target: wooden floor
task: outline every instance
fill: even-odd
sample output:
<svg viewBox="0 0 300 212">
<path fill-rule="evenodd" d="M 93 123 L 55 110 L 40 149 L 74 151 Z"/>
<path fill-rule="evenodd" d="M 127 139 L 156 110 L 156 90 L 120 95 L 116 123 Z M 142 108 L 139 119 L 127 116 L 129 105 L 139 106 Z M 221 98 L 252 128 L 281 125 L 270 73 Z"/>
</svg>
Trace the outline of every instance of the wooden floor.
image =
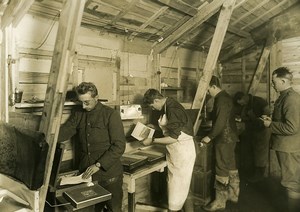
<svg viewBox="0 0 300 212">
<path fill-rule="evenodd" d="M 240 190 L 240 195 L 239 202 L 236 204 L 228 202 L 226 208 L 223 212 L 283 212 L 287 211 L 286 202 L 283 188 L 278 181 L 267 178 L 259 183 L 251 184 L 241 177 Z M 203 204 L 199 199 L 190 194 L 186 202 L 185 212 L 205 212 L 202 208 Z M 156 208 L 152 206 L 137 204 L 136 208 L 136 212 L 154 212 L 152 211 L 161 212 L 168 212 L 163 205 L 157 205 L 160 206 Z M 47 211 L 54 211 L 52 210 L 44 210 Z M 61 211 L 60 209 L 55 211 Z"/>
<path fill-rule="evenodd" d="M 240 186 L 240 193 L 239 202 L 236 204 L 227 201 L 225 212 L 283 212 L 287 211 L 286 206 L 285 193 L 283 189 L 279 183 L 274 180 L 269 179 L 265 179 L 264 181 L 258 183 L 252 184 L 247 183 L 247 181 L 242 179 Z M 201 212 L 205 210 L 201 209 L 202 205 L 197 205 L 197 202 L 194 202 L 194 208 L 189 209 L 188 211 L 194 212 Z"/>
<path fill-rule="evenodd" d="M 240 195 L 239 202 L 235 204 L 228 201 L 224 212 L 283 212 L 287 211 L 286 202 L 283 188 L 281 186 L 278 181 L 272 180 L 268 178 L 260 182 L 254 184 L 250 184 L 245 180 L 241 179 L 240 189 Z M 204 203 L 200 201 L 191 194 L 190 195 L 186 202 L 184 212 L 202 212 L 206 211 L 202 209 Z M 157 208 L 140 205 L 137 205 L 136 212 L 154 212 L 152 211 L 161 212 L 165 212 L 168 211 L 162 208 L 164 207 L 157 207 Z"/>
</svg>

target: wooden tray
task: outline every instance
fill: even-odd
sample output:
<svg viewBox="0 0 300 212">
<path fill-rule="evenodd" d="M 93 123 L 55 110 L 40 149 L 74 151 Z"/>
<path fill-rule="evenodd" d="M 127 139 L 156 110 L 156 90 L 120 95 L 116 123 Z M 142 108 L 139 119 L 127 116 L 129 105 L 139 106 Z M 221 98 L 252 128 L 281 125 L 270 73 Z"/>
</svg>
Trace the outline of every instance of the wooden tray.
<svg viewBox="0 0 300 212">
<path fill-rule="evenodd" d="M 124 170 L 125 171 L 132 171 L 138 168 L 147 163 L 148 157 L 146 156 L 137 155 L 126 153 L 122 155 L 121 160 Z"/>
<path fill-rule="evenodd" d="M 147 158 L 147 162 L 148 164 L 152 164 L 165 159 L 165 154 L 158 152 L 143 150 L 139 150 L 137 151 L 132 153 L 133 155 L 146 156 Z"/>
</svg>

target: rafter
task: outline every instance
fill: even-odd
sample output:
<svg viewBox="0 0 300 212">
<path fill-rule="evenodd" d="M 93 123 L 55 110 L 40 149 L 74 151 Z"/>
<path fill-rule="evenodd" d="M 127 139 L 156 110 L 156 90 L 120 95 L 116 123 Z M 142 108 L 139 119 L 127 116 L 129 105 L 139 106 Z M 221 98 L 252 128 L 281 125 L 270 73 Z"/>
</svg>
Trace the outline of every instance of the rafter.
<svg viewBox="0 0 300 212">
<path fill-rule="evenodd" d="M 161 8 L 154 14 L 144 23 L 134 32 L 127 38 L 130 40 L 132 40 L 137 34 L 138 36 L 138 33 L 142 32 L 144 28 L 145 29 L 148 26 L 156 19 L 168 9 L 168 7 L 163 7 Z"/>
<path fill-rule="evenodd" d="M 110 23 L 111 25 L 115 24 L 118 20 L 128 13 L 136 4 L 138 0 L 133 0 L 123 9 L 112 19 Z"/>
<path fill-rule="evenodd" d="M 202 10 L 199 10 L 197 14 L 186 22 L 171 34 L 169 37 L 165 38 L 162 42 L 154 44 L 153 48 L 155 53 L 160 53 L 177 41 L 178 39 L 186 34 L 187 34 L 196 27 L 198 26 L 207 20 L 218 11 L 225 0 L 215 0 L 209 4 L 201 9 Z"/>
<path fill-rule="evenodd" d="M 246 17 L 253 13 L 255 11 L 260 8 L 264 5 L 270 1 L 271 0 L 265 0 L 263 1 L 249 11 L 243 15 L 239 17 L 239 18 L 232 22 L 232 25 L 236 25 L 238 23 Z"/>
<path fill-rule="evenodd" d="M 280 7 L 289 1 L 290 0 L 285 0 L 281 2 L 272 8 L 273 9 L 268 10 L 268 12 L 261 15 L 254 19 L 253 20 L 242 27 L 241 28 L 242 30 L 245 29 L 250 26 L 254 23 L 258 21 L 258 20 L 262 20 L 262 16 L 263 17 L 270 13 L 274 10 Z"/>
<path fill-rule="evenodd" d="M 174 1 L 166 0 L 159 0 L 157 1 L 167 6 L 177 10 L 183 13 L 187 14 L 191 16 L 193 16 L 197 14 L 198 10 L 190 5 L 185 3 L 181 0 L 172 0 Z"/>
<path fill-rule="evenodd" d="M 26 14 L 31 6 L 34 2 L 34 0 L 13 0 L 15 1 L 11 1 L 5 10 L 1 20 L 1 29 L 3 29 L 7 26 L 12 23 L 14 28 L 15 27 L 16 27 L 25 14 Z"/>
</svg>

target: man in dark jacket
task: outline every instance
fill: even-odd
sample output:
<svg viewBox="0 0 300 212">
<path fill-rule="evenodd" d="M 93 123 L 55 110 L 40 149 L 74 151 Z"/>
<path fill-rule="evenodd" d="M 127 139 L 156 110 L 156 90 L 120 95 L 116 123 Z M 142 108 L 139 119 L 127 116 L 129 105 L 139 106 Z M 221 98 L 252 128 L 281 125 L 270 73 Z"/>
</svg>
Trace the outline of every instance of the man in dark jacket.
<svg viewBox="0 0 300 212">
<path fill-rule="evenodd" d="M 204 207 L 205 210 L 210 211 L 215 211 L 225 209 L 227 200 L 229 200 L 236 203 L 238 201 L 239 189 L 239 181 L 240 183 L 236 162 L 235 150 L 236 144 L 239 140 L 235 121 L 233 105 L 233 100 L 230 95 L 221 89 L 219 79 L 213 75 L 208 88 L 208 94 L 215 98 L 212 113 L 212 128 L 208 135 L 201 140 L 202 143 L 208 143 L 212 141 L 215 149 L 216 169 L 215 183 L 216 195 L 215 200 L 208 205 Z"/>
<path fill-rule="evenodd" d="M 98 100 L 98 92 L 96 87 L 93 83 L 83 82 L 76 88 L 78 99 L 82 104 L 82 108 L 74 110 L 67 122 L 61 126 L 58 141 L 63 141 L 72 137 L 73 135 L 78 134 L 80 142 L 79 141 L 80 154 L 79 171 L 83 173 L 83 178 L 89 178 L 91 175 L 93 180 L 97 180 L 100 185 L 112 193 L 112 199 L 106 202 L 95 205 L 95 211 L 101 211 L 106 206 L 108 211 L 119 212 L 122 210 L 122 201 L 123 193 L 122 189 L 123 179 L 123 168 L 120 159 L 125 150 L 125 137 L 122 122 L 120 116 L 116 110 L 102 104 Z"/>
<path fill-rule="evenodd" d="M 281 94 L 275 102 L 272 118 L 265 116 L 263 118 L 265 126 L 270 128 L 272 135 L 271 134 L 272 147 L 275 151 L 281 168 L 281 184 L 287 189 L 289 211 L 292 212 L 300 211 L 300 95 L 294 91 L 291 85 L 293 76 L 287 67 L 281 67 L 272 72 L 272 84 L 275 90 Z"/>
<path fill-rule="evenodd" d="M 264 127 L 263 123 L 260 119 L 261 116 L 264 115 L 270 116 L 270 110 L 267 101 L 262 98 L 258 96 L 254 96 L 250 94 L 245 94 L 242 92 L 237 92 L 234 97 L 235 103 L 236 103 L 242 106 L 241 117 L 241 121 L 245 122 L 245 129 L 241 136 L 241 141 L 242 139 L 246 142 L 248 142 L 252 145 L 250 147 L 252 150 L 253 154 L 252 158 L 255 166 L 254 174 L 247 179 L 251 182 L 257 182 L 263 179 L 267 174 L 267 169 L 269 162 L 269 150 L 270 130 Z"/>
</svg>

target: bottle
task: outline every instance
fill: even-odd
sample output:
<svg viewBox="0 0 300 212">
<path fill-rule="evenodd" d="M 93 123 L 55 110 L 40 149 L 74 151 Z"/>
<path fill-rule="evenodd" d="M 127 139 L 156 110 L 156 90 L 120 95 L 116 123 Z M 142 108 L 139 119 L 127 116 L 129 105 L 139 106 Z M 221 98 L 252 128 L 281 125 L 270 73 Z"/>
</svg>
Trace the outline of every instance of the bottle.
<svg viewBox="0 0 300 212">
<path fill-rule="evenodd" d="M 20 103 L 21 101 L 23 92 L 18 89 L 19 88 L 15 88 L 15 103 Z"/>
</svg>

